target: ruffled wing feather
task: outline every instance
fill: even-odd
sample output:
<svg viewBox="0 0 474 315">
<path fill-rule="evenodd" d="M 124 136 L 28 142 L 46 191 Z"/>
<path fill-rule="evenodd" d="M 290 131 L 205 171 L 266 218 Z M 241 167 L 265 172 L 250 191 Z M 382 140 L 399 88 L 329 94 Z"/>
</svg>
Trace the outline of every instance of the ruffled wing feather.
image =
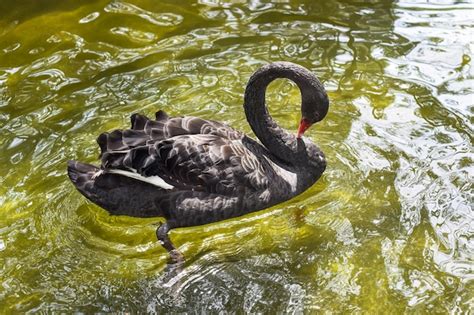
<svg viewBox="0 0 474 315">
<path fill-rule="evenodd" d="M 157 121 L 150 120 L 143 116 L 136 114 L 132 116 L 132 130 L 118 130 L 100 135 L 98 141 L 101 148 L 102 169 L 118 169 L 136 172 L 145 177 L 159 176 L 176 189 L 199 191 L 227 196 L 265 190 L 269 185 L 264 166 L 250 150 L 242 144 L 243 134 L 223 124 L 194 117 L 169 118 L 164 112 L 160 111 L 157 115 Z"/>
<path fill-rule="evenodd" d="M 131 129 L 121 130 L 116 130 L 110 133 L 103 133 L 96 139 L 101 149 L 100 158 L 105 153 L 111 153 L 117 151 L 122 151 L 129 150 L 136 147 L 143 146 L 159 141 L 165 140 L 180 135 L 205 134 L 219 136 L 226 139 L 233 140 L 241 139 L 243 134 L 228 126 L 222 123 L 203 119 L 196 117 L 178 117 L 170 118 L 165 112 L 160 110 L 156 114 L 156 120 L 150 120 L 145 116 L 138 114 L 131 115 Z"/>
</svg>

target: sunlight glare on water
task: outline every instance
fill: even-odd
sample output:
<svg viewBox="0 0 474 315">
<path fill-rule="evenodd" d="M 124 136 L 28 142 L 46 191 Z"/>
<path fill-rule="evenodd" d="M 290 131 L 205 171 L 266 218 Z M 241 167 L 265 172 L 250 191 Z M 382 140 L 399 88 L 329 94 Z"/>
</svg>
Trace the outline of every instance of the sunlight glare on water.
<svg viewBox="0 0 474 315">
<path fill-rule="evenodd" d="M 0 313 L 35 311 L 126 312 L 199 312 L 242 311 L 250 313 L 353 312 L 395 312 L 466 313 L 474 311 L 474 293 L 473 133 L 474 91 L 473 42 L 474 6 L 468 1 L 286 1 L 210 1 L 187 2 L 139 0 L 116 1 L 68 0 L 59 2 L 42 0 L 0 3 L 0 31 Z M 113 217 L 81 196 L 66 177 L 66 161 L 72 158 L 96 164 L 99 151 L 94 139 L 102 132 L 129 126 L 129 115 L 137 111 L 152 117 L 159 108 L 172 115 L 193 115 L 225 122 L 250 134 L 242 106 L 245 84 L 252 73 L 263 64 L 282 60 L 301 64 L 319 76 L 332 99 L 328 116 L 307 133 L 327 155 L 328 168 L 319 182 L 303 194 L 283 204 L 247 216 L 210 225 L 174 230 L 170 235 L 188 260 L 178 277 L 164 272 L 168 256 L 155 238 L 156 219 Z M 277 80 L 268 88 L 267 99 L 271 113 L 283 127 L 295 131 L 299 118 L 299 90 L 287 80 Z"/>
</svg>

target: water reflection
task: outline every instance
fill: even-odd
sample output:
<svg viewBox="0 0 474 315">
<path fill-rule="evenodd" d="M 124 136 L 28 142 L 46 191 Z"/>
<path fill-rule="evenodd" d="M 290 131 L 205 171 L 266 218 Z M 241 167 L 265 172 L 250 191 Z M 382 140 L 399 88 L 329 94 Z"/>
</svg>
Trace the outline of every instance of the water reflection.
<svg viewBox="0 0 474 315">
<path fill-rule="evenodd" d="M 242 310 L 247 312 L 356 311 L 466 311 L 470 306 L 474 266 L 472 194 L 472 81 L 471 52 L 472 7 L 468 4 L 435 4 L 383 1 L 365 4 L 354 1 L 241 2 L 203 1 L 190 5 L 144 1 L 65 1 L 60 4 L 43 1 L 44 6 L 29 4 L 24 9 L 9 8 L 0 20 L 0 175 L 0 204 L 0 261 L 2 266 L 0 301 L 6 310 L 111 312 L 133 310 L 141 312 Z M 329 169 L 314 188 L 286 204 L 245 217 L 209 226 L 177 230 L 170 235 L 189 260 L 180 274 L 164 273 L 167 257 L 155 239 L 155 219 L 145 220 L 111 216 L 79 197 L 66 179 L 64 167 L 67 158 L 94 162 L 98 153 L 94 140 L 99 132 L 127 126 L 129 114 L 138 110 L 149 115 L 161 108 L 173 115 L 198 115 L 225 121 L 249 133 L 241 106 L 246 80 L 257 67 L 274 60 L 291 60 L 309 68 L 320 76 L 330 93 L 332 105 L 328 118 L 311 133 L 329 157 Z M 298 120 L 299 93 L 293 84 L 283 80 L 273 83 L 267 97 L 273 114 L 284 127 L 295 130 Z"/>
</svg>

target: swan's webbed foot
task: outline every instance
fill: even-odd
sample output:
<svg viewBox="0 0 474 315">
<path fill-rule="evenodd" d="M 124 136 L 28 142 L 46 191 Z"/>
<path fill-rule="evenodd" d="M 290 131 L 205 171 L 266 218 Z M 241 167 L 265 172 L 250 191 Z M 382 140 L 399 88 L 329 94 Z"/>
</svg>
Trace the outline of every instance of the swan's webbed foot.
<svg viewBox="0 0 474 315">
<path fill-rule="evenodd" d="M 168 235 L 168 233 L 172 227 L 168 222 L 166 222 L 162 224 L 157 228 L 156 233 L 158 239 L 161 245 L 169 252 L 170 258 L 170 262 L 171 264 L 182 265 L 185 261 L 184 257 L 180 251 L 173 245 Z"/>
</svg>

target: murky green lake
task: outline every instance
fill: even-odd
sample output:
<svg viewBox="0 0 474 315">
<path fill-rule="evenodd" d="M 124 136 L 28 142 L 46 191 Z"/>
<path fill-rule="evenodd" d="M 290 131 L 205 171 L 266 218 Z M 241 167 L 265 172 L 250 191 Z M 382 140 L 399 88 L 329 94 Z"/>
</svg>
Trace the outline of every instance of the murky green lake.
<svg viewBox="0 0 474 315">
<path fill-rule="evenodd" d="M 94 312 L 289 313 L 474 313 L 473 115 L 474 111 L 474 5 L 461 1 L 370 1 L 228 1 L 76 0 L 58 1 L 2 1 L 0 9 L 0 313 L 71 311 Z M 278 60 L 297 62 L 318 74 L 330 94 L 331 106 L 327 118 L 307 133 L 326 153 L 329 167 L 319 182 L 304 194 L 276 207 L 217 224 L 175 230 L 170 235 L 188 260 L 181 274 L 172 278 L 165 271 L 168 255 L 154 238 L 157 219 L 113 217 L 81 196 L 66 177 L 66 162 L 69 158 L 97 163 L 96 135 L 104 131 L 127 127 L 131 113 L 138 112 L 151 116 L 160 108 L 172 115 L 193 115 L 219 120 L 250 133 L 242 108 L 244 87 L 249 77 L 259 66 Z M 296 130 L 299 117 L 299 90 L 288 81 L 273 82 L 266 98 L 273 115 L 286 129 Z"/>
</svg>

